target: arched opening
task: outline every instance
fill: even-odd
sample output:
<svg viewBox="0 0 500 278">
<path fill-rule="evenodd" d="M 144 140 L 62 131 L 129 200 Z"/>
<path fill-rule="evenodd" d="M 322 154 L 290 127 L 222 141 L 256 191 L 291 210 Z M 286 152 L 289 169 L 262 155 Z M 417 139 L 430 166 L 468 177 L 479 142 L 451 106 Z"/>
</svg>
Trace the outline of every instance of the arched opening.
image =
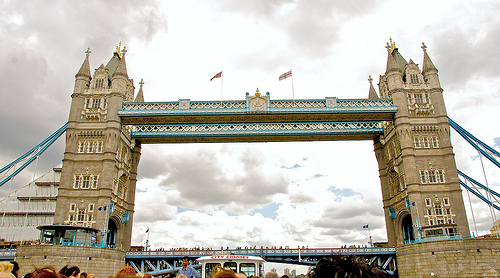
<svg viewBox="0 0 500 278">
<path fill-rule="evenodd" d="M 112 220 L 110 220 L 108 224 L 108 232 L 107 236 L 106 241 L 107 246 L 110 247 L 114 248 L 116 243 L 117 226 L 115 222 Z"/>
<path fill-rule="evenodd" d="M 402 229 L 404 241 L 405 244 L 408 244 L 414 242 L 415 240 L 413 229 L 412 219 L 410 214 L 409 214 L 405 216 L 402 221 Z"/>
</svg>

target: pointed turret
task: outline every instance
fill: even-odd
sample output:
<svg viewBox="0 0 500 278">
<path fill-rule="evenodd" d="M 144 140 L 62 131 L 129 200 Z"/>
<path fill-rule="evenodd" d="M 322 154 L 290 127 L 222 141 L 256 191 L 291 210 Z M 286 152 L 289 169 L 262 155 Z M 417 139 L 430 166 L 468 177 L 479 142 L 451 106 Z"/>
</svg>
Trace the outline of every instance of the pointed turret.
<svg viewBox="0 0 500 278">
<path fill-rule="evenodd" d="M 370 75 L 368 80 L 370 84 L 369 93 L 369 94 L 368 98 L 370 99 L 374 99 L 379 98 L 374 88 L 372 82 L 373 80 Z"/>
<path fill-rule="evenodd" d="M 75 79 L 74 93 L 82 92 L 82 90 L 89 87 L 90 85 L 91 75 L 90 71 L 89 58 L 89 54 L 91 53 L 90 48 L 88 48 L 85 53 L 86 53 L 86 57 L 80 69 L 76 75 L 75 76 L 76 81 Z"/>
<path fill-rule="evenodd" d="M 388 52 L 388 57 L 387 62 L 386 71 L 388 90 L 390 91 L 394 89 L 403 87 L 403 77 L 401 68 L 398 64 L 398 59 L 401 64 L 407 63 L 406 62 L 403 57 L 399 54 L 394 42 L 393 43 L 390 37 L 390 45 L 388 42 L 386 47 Z M 403 68 L 404 70 L 404 65 Z"/>
<path fill-rule="evenodd" d="M 141 79 L 140 86 L 139 90 L 135 99 L 135 102 L 144 102 L 143 89 L 143 83 L 144 85 L 143 79 Z"/>
<path fill-rule="evenodd" d="M 124 78 L 128 79 L 127 69 L 126 66 L 125 57 L 126 51 L 127 53 L 125 46 L 121 54 L 121 58 L 119 59 L 118 64 L 114 73 L 113 74 L 113 79 L 114 79 L 119 76 L 123 76 Z"/>
<path fill-rule="evenodd" d="M 430 87 L 435 88 L 441 88 L 437 69 L 428 55 L 427 50 L 426 52 L 427 47 L 424 42 L 423 44 L 422 42 L 422 48 L 424 52 L 423 65 L 422 70 L 422 74 L 424 77 L 425 81 Z"/>
</svg>

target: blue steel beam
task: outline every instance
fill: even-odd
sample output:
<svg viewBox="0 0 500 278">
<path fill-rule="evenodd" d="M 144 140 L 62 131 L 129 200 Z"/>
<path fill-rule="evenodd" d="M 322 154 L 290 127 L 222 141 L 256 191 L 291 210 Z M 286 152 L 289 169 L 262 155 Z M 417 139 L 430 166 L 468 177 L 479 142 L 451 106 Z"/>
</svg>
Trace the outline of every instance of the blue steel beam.
<svg viewBox="0 0 500 278">
<path fill-rule="evenodd" d="M 455 122 L 452 119 L 448 118 L 449 120 L 450 126 L 455 129 L 455 131 L 465 139 L 471 145 L 488 159 L 498 167 L 500 167 L 500 162 L 497 161 L 491 154 L 495 155 L 500 158 L 500 153 L 498 153 L 498 152 L 481 141 L 468 132 Z"/>
<path fill-rule="evenodd" d="M 27 156 L 32 155 L 23 165 L 14 171 L 14 172 L 4 179 L 0 181 L 0 187 L 10 180 L 29 165 L 38 157 L 50 146 L 66 131 L 67 124 L 65 124 L 55 132 L 32 149 L 8 165 L 4 167 L 0 170 L 0 174 L 6 170 L 14 165 L 22 159 L 26 158 Z"/>
</svg>

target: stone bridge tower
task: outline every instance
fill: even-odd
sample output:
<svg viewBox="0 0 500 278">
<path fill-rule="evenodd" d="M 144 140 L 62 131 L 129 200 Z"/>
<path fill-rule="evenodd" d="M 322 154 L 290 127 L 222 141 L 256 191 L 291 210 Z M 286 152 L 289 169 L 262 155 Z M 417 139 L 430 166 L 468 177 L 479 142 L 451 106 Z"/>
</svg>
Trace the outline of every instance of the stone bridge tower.
<svg viewBox="0 0 500 278">
<path fill-rule="evenodd" d="M 102 63 L 91 76 L 89 61 L 89 49 L 83 63 L 76 76 L 66 135 L 66 145 L 63 162 L 63 166 L 54 220 L 55 225 L 71 225 L 97 229 L 103 231 L 96 237 L 96 242 L 101 243 L 103 235 L 107 244 L 120 249 L 128 250 L 131 240 L 137 170 L 141 151 L 140 144 L 131 139 L 129 128 L 122 124 L 118 114 L 123 102 L 133 102 L 134 90 L 133 80 L 128 77 L 125 59 L 126 49 L 121 50 L 119 46 L 105 67 Z M 142 82 L 137 98 L 142 99 Z"/>
<path fill-rule="evenodd" d="M 375 154 L 378 161 L 389 245 L 401 245 L 407 242 L 437 235 L 444 235 L 469 237 L 469 230 L 450 137 L 450 128 L 437 69 L 427 54 L 426 45 L 422 44 L 424 55 L 422 69 L 410 59 L 407 63 L 392 41 L 387 45 L 388 55 L 386 73 L 379 78 L 379 90 L 381 98 L 392 98 L 398 110 L 393 121 L 384 123 L 384 134 L 374 141 Z M 377 97 L 374 88 L 370 86 L 370 98 Z"/>
</svg>

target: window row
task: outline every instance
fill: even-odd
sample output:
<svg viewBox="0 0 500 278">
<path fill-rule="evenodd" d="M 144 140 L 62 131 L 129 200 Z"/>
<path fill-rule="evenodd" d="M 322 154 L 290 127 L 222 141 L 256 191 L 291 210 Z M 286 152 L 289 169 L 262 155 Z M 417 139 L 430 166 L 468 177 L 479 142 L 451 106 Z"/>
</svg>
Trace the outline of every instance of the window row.
<svg viewBox="0 0 500 278">
<path fill-rule="evenodd" d="M 420 179 L 422 184 L 433 183 L 444 183 L 446 182 L 444 170 L 420 170 L 419 173 Z"/>
<path fill-rule="evenodd" d="M 39 227 L 37 226 L 52 224 L 54 220 L 54 216 L 44 215 L 28 215 L 28 217 L 25 215 L 4 215 L 2 222 L 2 227 Z"/>
<path fill-rule="evenodd" d="M 409 104 L 416 104 L 414 103 L 421 104 L 430 103 L 430 101 L 429 97 L 427 93 L 408 93 L 408 100 Z M 418 76 L 417 79 L 418 81 Z"/>
<path fill-rule="evenodd" d="M 78 149 L 78 153 L 102 153 L 103 151 L 103 146 L 104 142 L 99 140 L 100 141 L 87 141 L 81 140 L 83 141 L 79 141 Z"/>
<path fill-rule="evenodd" d="M 94 212 L 95 205 L 93 203 L 89 203 L 87 207 L 88 212 Z M 75 212 L 77 211 L 77 207 L 75 203 L 71 203 L 70 206 L 70 207 L 69 211 L 71 212 Z"/>
<path fill-rule="evenodd" d="M 442 203 L 446 206 L 449 206 L 450 204 L 449 198 L 446 197 L 442 199 Z M 425 198 L 425 202 L 426 206 L 432 206 L 432 203 L 431 198 Z M 436 199 L 435 203 L 440 204 L 440 200 L 436 198 Z"/>
<path fill-rule="evenodd" d="M 85 103 L 85 109 L 96 108 L 106 109 L 107 107 L 107 98 L 105 97 L 92 97 L 90 98 L 86 98 Z"/>
<path fill-rule="evenodd" d="M 439 148 L 439 142 L 437 136 L 431 136 L 430 138 L 426 136 L 415 136 L 413 139 L 415 148 Z"/>
<path fill-rule="evenodd" d="M 433 219 L 429 218 L 428 221 L 428 225 L 431 226 L 436 225 L 451 224 L 455 224 L 454 218 L 452 217 L 442 217 L 444 218 L 439 218 Z"/>
<path fill-rule="evenodd" d="M 438 216 L 447 215 L 452 215 L 451 208 L 442 208 L 440 204 L 437 204 L 433 207 L 435 208 L 427 208 L 427 215 L 434 215 Z"/>
<path fill-rule="evenodd" d="M 76 175 L 74 176 L 73 187 L 75 189 L 97 189 L 98 187 L 99 175 L 90 175 L 86 174 L 84 175 Z"/>
</svg>

